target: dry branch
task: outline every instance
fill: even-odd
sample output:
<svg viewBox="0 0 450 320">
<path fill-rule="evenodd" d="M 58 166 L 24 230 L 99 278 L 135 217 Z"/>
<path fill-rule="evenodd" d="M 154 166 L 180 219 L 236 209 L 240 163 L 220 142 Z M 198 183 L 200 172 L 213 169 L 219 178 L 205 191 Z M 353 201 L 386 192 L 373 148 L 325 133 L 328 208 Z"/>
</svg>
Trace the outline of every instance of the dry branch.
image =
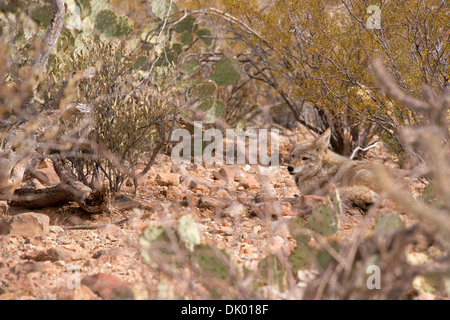
<svg viewBox="0 0 450 320">
<path fill-rule="evenodd" d="M 60 160 L 54 160 L 53 165 L 61 181 L 58 185 L 51 187 L 37 190 L 28 188 L 19 189 L 15 191 L 13 200 L 9 204 L 15 207 L 38 208 L 59 205 L 71 201 L 78 203 L 82 209 L 89 213 L 102 213 L 107 207 L 109 199 L 107 189 L 103 187 L 97 190 L 93 190 L 80 181 L 68 170 L 64 166 Z"/>
</svg>

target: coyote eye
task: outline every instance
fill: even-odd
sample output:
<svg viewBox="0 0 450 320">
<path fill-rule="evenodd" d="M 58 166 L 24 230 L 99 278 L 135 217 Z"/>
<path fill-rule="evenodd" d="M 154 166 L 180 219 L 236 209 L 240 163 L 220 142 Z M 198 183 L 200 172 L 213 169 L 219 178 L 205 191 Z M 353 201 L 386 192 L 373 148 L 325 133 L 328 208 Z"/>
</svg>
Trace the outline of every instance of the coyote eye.
<svg viewBox="0 0 450 320">
<path fill-rule="evenodd" d="M 302 160 L 305 161 L 309 160 L 309 158 L 307 157 L 302 157 Z"/>
</svg>

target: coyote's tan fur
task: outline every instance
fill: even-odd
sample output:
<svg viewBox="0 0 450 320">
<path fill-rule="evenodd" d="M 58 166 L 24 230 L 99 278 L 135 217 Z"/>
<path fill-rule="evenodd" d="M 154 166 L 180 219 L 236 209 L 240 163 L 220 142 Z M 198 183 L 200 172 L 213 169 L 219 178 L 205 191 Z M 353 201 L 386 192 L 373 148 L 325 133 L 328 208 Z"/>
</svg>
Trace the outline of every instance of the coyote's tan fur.
<svg viewBox="0 0 450 320">
<path fill-rule="evenodd" d="M 337 154 L 328 149 L 330 138 L 330 128 L 326 132 L 312 141 L 301 142 L 294 146 L 290 153 L 290 166 L 288 166 L 289 173 L 294 176 L 295 182 L 302 195 L 312 194 L 321 195 L 327 192 L 330 187 L 335 185 L 343 196 L 351 201 L 356 205 L 364 209 L 370 204 L 374 203 L 378 197 L 379 188 L 376 183 L 374 175 L 374 164 L 363 161 L 355 161 Z"/>
</svg>

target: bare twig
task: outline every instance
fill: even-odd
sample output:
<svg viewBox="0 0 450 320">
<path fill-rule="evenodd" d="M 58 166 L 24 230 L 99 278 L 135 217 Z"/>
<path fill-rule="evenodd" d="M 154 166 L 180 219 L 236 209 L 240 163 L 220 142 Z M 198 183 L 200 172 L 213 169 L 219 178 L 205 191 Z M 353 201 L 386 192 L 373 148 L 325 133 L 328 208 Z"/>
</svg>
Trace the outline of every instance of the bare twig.
<svg viewBox="0 0 450 320">
<path fill-rule="evenodd" d="M 379 141 L 378 141 L 373 144 L 365 148 L 361 148 L 359 145 L 357 148 L 355 148 L 350 157 L 350 159 L 352 159 L 357 155 L 355 154 L 359 151 L 364 151 L 362 152 L 370 150 L 372 148 L 376 147 L 379 143 Z"/>
</svg>

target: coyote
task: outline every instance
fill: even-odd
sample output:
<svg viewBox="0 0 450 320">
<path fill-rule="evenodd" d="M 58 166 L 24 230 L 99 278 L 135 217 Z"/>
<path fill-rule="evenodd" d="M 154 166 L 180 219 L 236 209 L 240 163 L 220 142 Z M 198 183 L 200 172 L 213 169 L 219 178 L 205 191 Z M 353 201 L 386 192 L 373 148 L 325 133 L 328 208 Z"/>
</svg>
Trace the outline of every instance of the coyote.
<svg viewBox="0 0 450 320">
<path fill-rule="evenodd" d="M 337 154 L 328 149 L 331 133 L 329 128 L 323 134 L 312 141 L 302 142 L 294 146 L 290 153 L 290 164 L 287 168 L 290 174 L 294 176 L 295 182 L 302 195 L 312 194 L 321 195 L 325 194 L 333 184 L 337 187 L 343 197 L 349 200 L 363 209 L 367 209 L 367 206 L 375 202 L 379 197 L 378 193 L 380 190 L 376 183 L 373 170 L 375 165 L 362 161 L 355 161 Z"/>
</svg>

